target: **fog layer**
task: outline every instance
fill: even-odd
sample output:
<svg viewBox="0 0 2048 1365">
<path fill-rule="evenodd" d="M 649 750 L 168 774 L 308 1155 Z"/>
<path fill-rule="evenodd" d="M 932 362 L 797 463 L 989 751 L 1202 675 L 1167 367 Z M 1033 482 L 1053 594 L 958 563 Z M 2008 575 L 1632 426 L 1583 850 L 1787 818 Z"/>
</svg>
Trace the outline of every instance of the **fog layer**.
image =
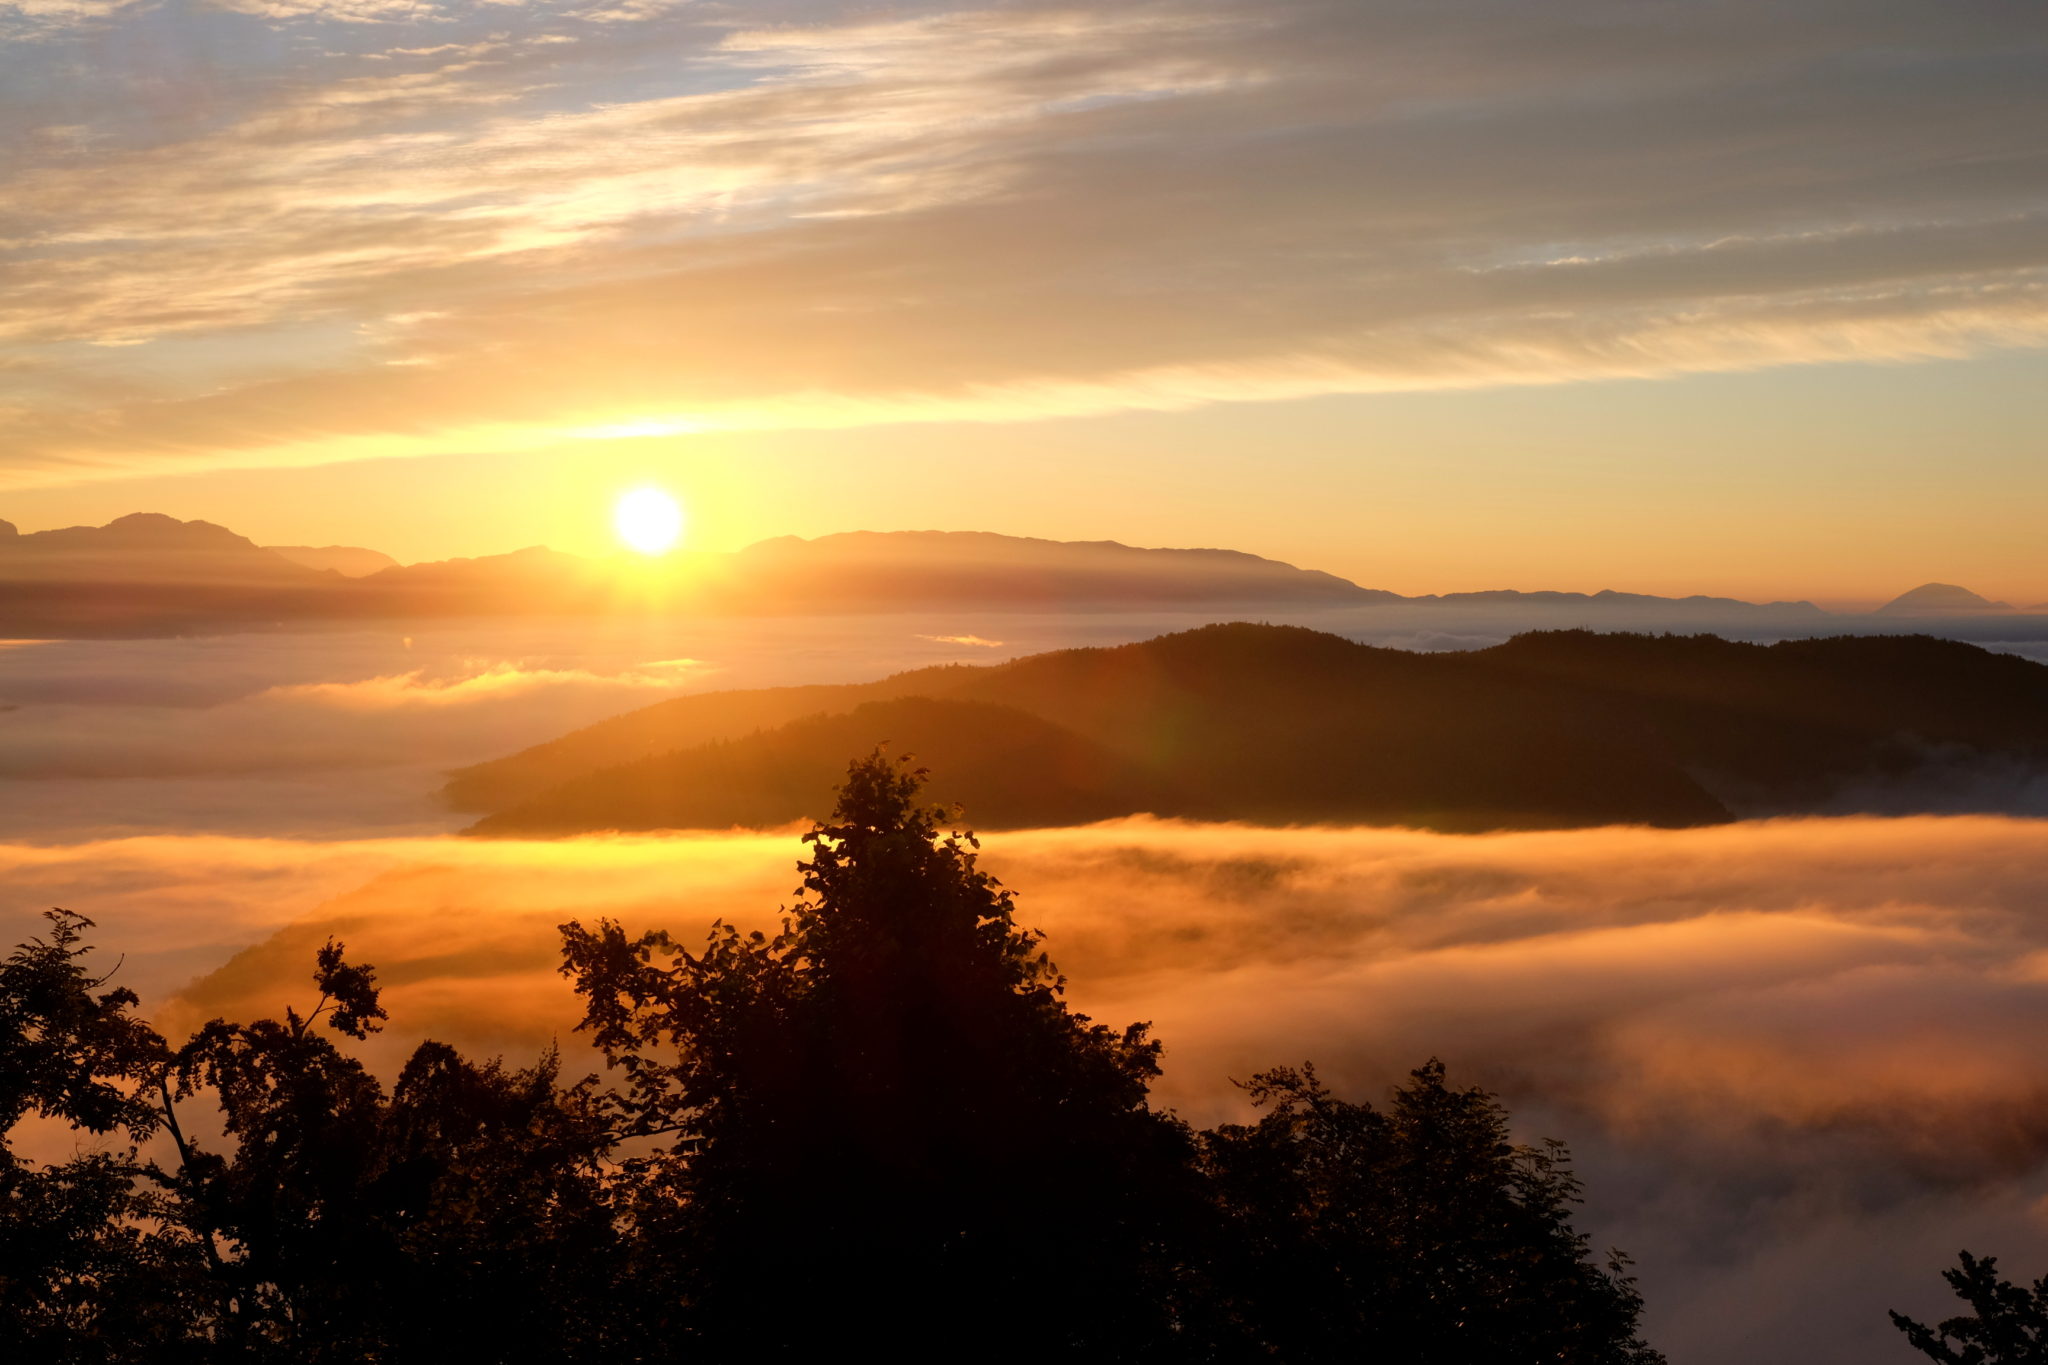
<svg viewBox="0 0 2048 1365">
<path fill-rule="evenodd" d="M 1639 1257 L 1656 1340 L 1679 1361 L 1868 1360 L 1897 1353 L 1883 1309 L 1940 1312 L 1939 1269 L 1962 1244 L 2039 1274 L 2048 1240 L 2036 1211 L 2048 1149 L 2048 1058 L 2037 1045 L 2048 1016 L 2048 825 L 2019 819 L 1784 820 L 1679 832 L 1624 829 L 1471 837 L 1360 829 L 1265 830 L 1138 821 L 992 838 L 986 862 L 1020 893 L 1020 919 L 1045 929 L 1078 1006 L 1110 1022 L 1149 1018 L 1170 1049 L 1158 1098 L 1201 1123 L 1241 1111 L 1232 1081 L 1264 1065 L 1313 1059 L 1342 1091 L 1371 1095 L 1430 1054 L 1505 1095 L 1525 1133 L 1571 1140 L 1592 1187 L 1586 1225 Z M 245 1017 L 303 1000 L 313 949 L 333 933 L 380 970 L 395 1027 L 375 1046 L 390 1055 L 423 1034 L 518 1057 L 571 1034 L 575 1004 L 554 970 L 556 924 L 605 914 L 695 940 L 716 916 L 765 925 L 791 894 L 799 846 L 789 834 L 500 843 L 423 839 L 321 843 L 223 838 L 137 838 L 58 848 L 0 846 L 5 925 L 17 937 L 50 900 L 92 915 L 163 1023 L 185 1028 L 215 1014 Z"/>
</svg>

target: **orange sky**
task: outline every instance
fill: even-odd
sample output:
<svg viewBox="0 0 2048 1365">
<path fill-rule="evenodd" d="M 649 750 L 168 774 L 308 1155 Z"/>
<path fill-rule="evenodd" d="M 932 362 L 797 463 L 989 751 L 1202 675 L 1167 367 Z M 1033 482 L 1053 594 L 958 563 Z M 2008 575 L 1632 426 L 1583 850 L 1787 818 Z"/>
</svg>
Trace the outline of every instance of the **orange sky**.
<svg viewBox="0 0 2048 1365">
<path fill-rule="evenodd" d="M 774 534 L 927 527 L 1244 548 L 1408 593 L 1513 586 L 1874 600 L 1934 578 L 2019 602 L 2048 600 L 2035 523 L 2048 491 L 2048 224 L 2040 205 L 2048 21 L 2037 5 L 1725 0 L 1684 7 L 1190 0 L 1132 6 L 868 7 L 776 0 L 737 11 L 676 1 L 224 0 L 29 2 L 0 15 L 0 80 L 12 125 L 0 246 L 0 515 L 30 530 L 150 509 L 222 522 L 265 542 L 361 543 L 412 560 L 518 547 L 609 548 L 606 506 L 623 486 L 653 479 L 688 501 L 697 545 L 725 549 Z"/>
</svg>

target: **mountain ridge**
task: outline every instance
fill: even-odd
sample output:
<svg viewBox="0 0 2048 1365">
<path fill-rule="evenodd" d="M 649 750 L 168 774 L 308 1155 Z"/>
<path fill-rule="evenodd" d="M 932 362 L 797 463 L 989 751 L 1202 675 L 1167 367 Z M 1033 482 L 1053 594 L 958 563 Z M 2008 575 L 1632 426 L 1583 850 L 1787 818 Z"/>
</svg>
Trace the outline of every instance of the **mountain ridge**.
<svg viewBox="0 0 2048 1365">
<path fill-rule="evenodd" d="M 1752 814 L 1813 813 L 1860 800 L 1877 808 L 1925 806 L 1928 778 L 1983 770 L 2048 776 L 2048 666 L 1932 636 L 1843 636 L 1754 645 L 1708 636 L 1563 631 L 1529 633 L 1487 650 L 1433 654 L 1378 648 L 1307 628 L 1236 623 L 1171 634 L 1131 645 L 1051 651 L 998 664 L 918 670 L 865 684 L 678 697 L 456 775 L 445 795 L 486 815 L 468 833 L 523 837 L 796 820 L 817 814 L 847 756 L 886 740 L 923 754 L 928 737 L 968 774 L 935 796 L 968 801 L 969 815 L 992 828 L 1019 817 L 984 774 L 1002 751 L 1017 782 L 1040 795 L 1061 791 L 1059 753 L 1102 752 L 1095 791 L 1131 813 L 1276 824 L 1347 821 L 1466 831 L 1607 824 L 1700 825 Z M 955 705 L 981 706 L 991 733 L 966 738 L 939 713 Z M 1015 716 L 1052 729 L 1034 743 L 1011 742 Z M 1104 818 L 1093 799 L 1071 803 L 1072 822 Z"/>
<path fill-rule="evenodd" d="M 27 636 L 179 634 L 355 620 L 485 616 L 648 614 L 760 615 L 877 613 L 946 610 L 1053 613 L 1126 610 L 1301 611 L 1335 608 L 1438 609 L 1480 619 L 1489 611 L 1557 625 L 1697 622 L 1715 629 L 1804 630 L 1847 618 L 1804 600 L 1757 602 L 1700 594 L 1675 598 L 1605 589 L 1593 593 L 1503 589 L 1406 596 L 1243 551 L 1219 548 L 1147 548 L 1112 540 L 1062 541 L 978 531 L 852 531 L 816 537 L 777 536 L 729 553 L 681 552 L 657 561 L 588 558 L 535 545 L 503 554 L 405 564 L 361 547 L 263 547 L 214 523 L 136 512 L 99 527 L 67 527 L 25 534 L 0 521 L 0 633 Z M 1929 584 L 1896 598 L 1868 618 L 1997 619 L 2030 615 L 1951 585 Z"/>
</svg>

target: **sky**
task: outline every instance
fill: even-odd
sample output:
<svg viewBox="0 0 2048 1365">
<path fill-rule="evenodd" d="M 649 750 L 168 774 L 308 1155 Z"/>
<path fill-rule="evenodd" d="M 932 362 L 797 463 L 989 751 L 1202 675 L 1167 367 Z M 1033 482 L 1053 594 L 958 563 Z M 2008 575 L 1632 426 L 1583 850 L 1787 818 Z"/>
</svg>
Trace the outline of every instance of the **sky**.
<svg viewBox="0 0 2048 1365">
<path fill-rule="evenodd" d="M 777 534 L 930 527 L 1246 549 L 1406 593 L 1538 586 L 1872 602 L 1933 578 L 2020 603 L 2048 601 L 2037 523 L 2048 494 L 2048 81 L 2048 12 L 2035 0 L 1207 0 L 1086 6 L 837 5 L 803 0 L 13 0 L 0 14 L 0 514 L 28 531 L 151 510 L 224 523 L 264 543 L 364 544 L 412 561 L 546 544 L 583 553 L 613 548 L 605 512 L 622 488 L 653 481 L 683 498 L 696 548 L 728 549 Z"/>
</svg>

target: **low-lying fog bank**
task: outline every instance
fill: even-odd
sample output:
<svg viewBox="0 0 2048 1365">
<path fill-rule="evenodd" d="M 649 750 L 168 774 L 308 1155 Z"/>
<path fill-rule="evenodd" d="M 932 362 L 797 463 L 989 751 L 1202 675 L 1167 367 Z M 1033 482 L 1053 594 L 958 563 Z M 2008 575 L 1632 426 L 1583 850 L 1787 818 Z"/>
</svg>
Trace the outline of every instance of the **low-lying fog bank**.
<svg viewBox="0 0 2048 1365">
<path fill-rule="evenodd" d="M 1568 1138 L 1591 1188 L 1584 1226 L 1639 1258 L 1653 1338 L 1680 1363 L 1905 1359 L 1883 1311 L 1945 1312 L 1938 1272 L 1961 1246 L 2000 1257 L 2015 1276 L 2048 1270 L 2048 1049 L 2048 823 L 1994 818 L 1772 821 L 1678 832 L 1626 828 L 1462 838 L 1373 828 L 1270 830 L 1141 821 L 993 836 L 985 861 L 1020 894 L 1020 920 L 1043 928 L 1080 1007 L 1105 1020 L 1151 1019 L 1169 1048 L 1158 1099 L 1205 1123 L 1242 1106 L 1229 1080 L 1271 1063 L 1313 1059 L 1340 1090 L 1371 1095 L 1430 1054 L 1504 1095 L 1524 1133 Z M 99 940 L 163 1025 L 183 1029 L 217 1013 L 246 1017 L 304 1000 L 313 949 L 333 933 L 378 969 L 394 1024 L 373 1046 L 392 1054 L 423 1034 L 519 1058 L 570 1032 L 575 1004 L 554 969 L 556 924 L 605 914 L 695 939 L 716 916 L 763 925 L 796 887 L 791 834 L 480 843 L 446 838 L 308 842 L 165 836 L 65 846 L 0 845 L 0 925 L 17 941 L 52 902 L 97 918 Z"/>
</svg>

